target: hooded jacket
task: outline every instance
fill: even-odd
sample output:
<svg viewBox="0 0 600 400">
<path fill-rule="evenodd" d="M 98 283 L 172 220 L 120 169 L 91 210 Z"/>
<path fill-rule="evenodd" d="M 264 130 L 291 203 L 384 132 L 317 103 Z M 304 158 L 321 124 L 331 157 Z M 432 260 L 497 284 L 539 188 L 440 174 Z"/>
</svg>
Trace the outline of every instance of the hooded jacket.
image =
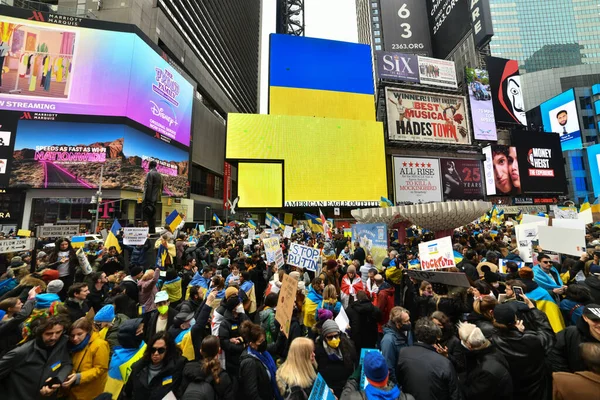
<svg viewBox="0 0 600 400">
<path fill-rule="evenodd" d="M 123 390 L 126 399 L 137 400 L 161 400 L 170 392 L 178 393 L 182 378 L 182 374 L 186 360 L 181 356 L 177 356 L 162 366 L 159 373 L 148 383 L 148 369 L 151 363 L 142 358 L 133 364 L 129 378 Z"/>
<path fill-rule="evenodd" d="M 69 316 L 71 322 L 75 322 L 78 319 L 86 316 L 90 309 L 90 308 L 86 301 L 77 301 L 74 299 L 69 298 L 63 303 Z"/>
<path fill-rule="evenodd" d="M 593 303 L 600 303 L 600 277 L 594 274 L 589 275 L 584 282 L 584 283 L 590 290 L 593 299 L 594 299 Z"/>
<path fill-rule="evenodd" d="M 136 304 L 139 300 L 139 293 L 138 282 L 131 276 L 129 275 L 125 277 L 121 283 L 121 287 L 123 287 L 128 297 L 130 297 Z"/>
<path fill-rule="evenodd" d="M 180 400 L 236 400 L 237 386 L 226 372 L 222 370 L 219 375 L 219 383 L 216 382 L 211 374 L 205 374 L 203 370 L 201 361 L 187 363 L 183 371 L 183 379 L 181 387 L 182 396 Z"/>
<path fill-rule="evenodd" d="M 378 292 L 376 295 L 376 304 L 381 312 L 381 319 L 378 323 L 378 332 L 383 333 L 383 326 L 388 322 L 391 309 L 395 306 L 395 288 L 387 282 L 383 282 L 383 284 L 379 287 Z"/>
<path fill-rule="evenodd" d="M 316 323 L 316 317 L 317 309 L 323 300 L 322 294 L 317 293 L 315 289 L 310 284 L 309 290 L 305 298 L 303 312 L 304 310 L 304 325 L 308 328 L 312 328 Z"/>
<path fill-rule="evenodd" d="M 510 400 L 513 396 L 513 386 L 508 363 L 504 357 L 492 346 L 483 349 L 465 352 L 466 366 L 466 372 L 465 383 L 462 387 L 465 400 L 479 400 L 484 398 L 490 400 Z"/>
<path fill-rule="evenodd" d="M 245 348 L 240 357 L 239 380 L 239 392 L 243 394 L 247 399 L 256 400 L 271 400 L 275 399 L 275 396 L 271 382 L 271 379 L 264 364 L 256 357 L 249 353 Z"/>
<path fill-rule="evenodd" d="M 78 385 L 71 386 L 69 398 L 74 399 L 94 399 L 104 391 L 108 375 L 109 357 L 110 352 L 108 343 L 104 340 L 100 338 L 98 332 L 93 332 L 87 346 L 80 351 L 72 354 L 73 369 L 73 373 L 80 374 Z"/>
<path fill-rule="evenodd" d="M 245 313 L 239 314 L 234 318 L 232 311 L 225 310 L 219 328 L 219 332 L 218 336 L 220 340 L 221 349 L 225 352 L 226 369 L 230 376 L 238 376 L 240 364 L 240 357 L 246 346 L 243 344 L 235 344 L 229 341 L 232 338 L 241 337 L 241 323 L 248 319 Z"/>
<path fill-rule="evenodd" d="M 344 388 L 341 395 L 340 400 L 415 400 L 414 396 L 396 389 L 397 387 L 392 385 L 382 388 L 376 388 L 372 387 L 368 399 L 364 391 L 359 390 L 359 384 L 354 378 L 349 379 Z"/>
<path fill-rule="evenodd" d="M 410 330 L 405 333 L 398 330 L 395 325 L 389 322 L 383 327 L 383 337 L 380 344 L 381 352 L 385 359 L 390 373 L 390 378 L 392 382 L 397 383 L 397 380 L 395 372 L 398 361 L 398 355 L 400 350 L 405 347 L 413 345 L 413 336 Z"/>
<path fill-rule="evenodd" d="M 378 335 L 377 325 L 381 319 L 382 314 L 379 308 L 375 307 L 368 299 L 355 302 L 346 309 L 346 312 L 350 322 L 351 331 L 350 336 L 354 342 L 357 350 L 357 352 L 364 348 L 375 348 L 377 343 Z"/>
<path fill-rule="evenodd" d="M 600 343 L 590 334 L 590 327 L 584 319 L 580 317 L 575 326 L 571 326 L 558 333 L 555 345 L 550 352 L 548 356 L 549 364 L 554 372 L 571 372 L 571 373 L 588 370 L 581 357 L 579 347 L 581 343 L 587 342 Z"/>
<path fill-rule="evenodd" d="M 0 301 L 12 297 L 17 297 L 24 303 L 26 302 L 28 295 L 29 290 L 36 286 L 40 286 L 44 291 L 46 288 L 46 283 L 42 280 L 35 277 L 31 275 L 27 275 L 21 279 L 18 285 L 0 297 Z"/>
<path fill-rule="evenodd" d="M 63 382 L 72 371 L 71 358 L 67 348 L 68 339 L 63 335 L 50 351 L 39 345 L 39 339 L 34 339 L 8 352 L 0 361 L 0 386 L 3 400 L 46 399 L 52 399 L 56 397 L 42 397 L 39 392 L 46 380 L 51 377 L 56 376 Z"/>
</svg>

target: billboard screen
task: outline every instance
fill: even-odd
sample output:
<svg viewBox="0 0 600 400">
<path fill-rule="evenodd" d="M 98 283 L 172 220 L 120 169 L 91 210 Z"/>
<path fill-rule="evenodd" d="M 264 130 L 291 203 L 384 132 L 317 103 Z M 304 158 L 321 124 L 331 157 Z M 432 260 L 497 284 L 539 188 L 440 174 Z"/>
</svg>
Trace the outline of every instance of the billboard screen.
<svg viewBox="0 0 600 400">
<path fill-rule="evenodd" d="M 590 146 L 586 148 L 591 177 L 592 179 L 592 184 L 595 198 L 600 196 L 600 145 L 596 145 Z"/>
<path fill-rule="evenodd" d="M 382 194 L 387 192 L 386 164 L 385 160 L 383 127 L 381 122 L 292 116 L 237 114 L 230 113 L 228 117 L 227 130 L 226 157 L 229 162 L 237 160 L 241 162 L 272 163 L 278 162 L 283 164 L 284 207 L 310 207 L 314 206 L 331 207 L 357 207 L 378 206 Z M 243 182 L 239 178 L 238 186 L 250 185 L 265 179 L 263 175 L 251 176 L 252 182 Z M 341 182 L 351 182 L 353 190 L 339 190 Z M 264 201 L 273 202 L 282 200 L 273 198 Z M 240 193 L 240 206 L 245 202 Z M 369 154 L 369 161 L 365 162 L 365 154 Z"/>
<path fill-rule="evenodd" d="M 148 169 L 148 163 L 153 160 L 157 162 L 157 171 L 163 175 L 164 194 L 180 197 L 187 195 L 189 155 L 187 151 L 175 147 L 126 125 L 114 124 L 20 120 L 18 124 L 13 156 L 14 159 L 10 175 L 10 186 L 17 188 L 97 188 L 100 180 L 100 172 L 103 167 L 102 188 L 142 191 L 144 179 Z"/>
<path fill-rule="evenodd" d="M 464 97 L 386 88 L 386 98 L 389 141 L 398 141 L 425 142 L 444 144 L 471 144 L 471 137 L 469 123 L 465 117 L 466 107 L 466 101 Z"/>
<path fill-rule="evenodd" d="M 494 57 L 487 57 L 486 60 L 490 83 L 495 119 L 496 123 L 504 123 L 517 124 L 527 126 L 527 120 L 523 98 L 523 90 L 517 61 Z"/>
<path fill-rule="evenodd" d="M 3 44 L 8 52 L 4 59 L 4 68 L 0 82 L 0 109 L 17 111 L 114 116 L 126 116 L 158 132 L 167 138 L 189 146 L 194 88 L 147 44 L 134 33 L 76 27 L 22 19 L 0 16 L 0 23 L 3 29 Z"/>
<path fill-rule="evenodd" d="M 466 200 L 483 199 L 484 195 L 483 190 L 483 178 L 481 168 L 481 164 L 479 160 L 456 159 L 440 159 L 442 184 L 444 197 L 445 200 Z"/>
<path fill-rule="evenodd" d="M 439 160 L 435 159 L 411 157 L 394 157 L 394 178 L 395 198 L 396 202 L 425 203 L 442 201 L 442 194 L 440 178 L 440 169 Z"/>
<path fill-rule="evenodd" d="M 419 70 L 419 75 L 420 83 L 435 86 L 451 88 L 457 88 L 458 86 L 455 64 L 453 61 L 418 56 Z"/>
<path fill-rule="evenodd" d="M 570 89 L 551 99 L 541 104 L 540 107 L 544 131 L 558 133 L 560 136 L 562 151 L 575 150 L 582 148 L 581 130 L 579 120 L 574 89 Z"/>
<path fill-rule="evenodd" d="M 429 28 L 427 22 L 427 8 L 425 2 L 421 0 L 380 0 L 381 19 L 384 41 L 384 50 L 389 51 L 404 51 L 413 54 L 428 56 L 432 56 L 431 42 Z"/>
<path fill-rule="evenodd" d="M 494 195 L 505 196 L 518 195 L 522 193 L 522 189 L 519 165 L 519 160 L 517 156 L 517 148 L 513 146 L 495 145 L 484 147 L 483 153 L 486 157 L 484 164 L 484 170 L 486 178 L 486 191 L 487 195 Z"/>
<path fill-rule="evenodd" d="M 536 133 L 525 131 L 513 131 L 511 134 L 511 142 L 516 148 L 522 191 L 525 194 L 561 194 L 566 193 L 567 188 L 564 162 L 559 135 L 546 133 Z"/>
<path fill-rule="evenodd" d="M 466 68 L 466 76 L 469 94 L 471 109 L 471 114 L 473 123 L 474 139 L 479 140 L 497 141 L 497 136 L 491 92 L 489 81 L 489 75 L 486 70 Z"/>
<path fill-rule="evenodd" d="M 378 51 L 376 52 L 377 62 L 377 73 L 379 79 L 392 80 L 394 81 L 419 83 L 419 73 L 417 56 L 408 54 L 396 53 L 390 52 Z"/>
<path fill-rule="evenodd" d="M 429 23 L 434 57 L 442 59 L 446 58 L 471 28 L 471 16 L 469 12 L 469 5 L 470 1 L 464 0 L 426 0 L 429 17 Z"/>
</svg>

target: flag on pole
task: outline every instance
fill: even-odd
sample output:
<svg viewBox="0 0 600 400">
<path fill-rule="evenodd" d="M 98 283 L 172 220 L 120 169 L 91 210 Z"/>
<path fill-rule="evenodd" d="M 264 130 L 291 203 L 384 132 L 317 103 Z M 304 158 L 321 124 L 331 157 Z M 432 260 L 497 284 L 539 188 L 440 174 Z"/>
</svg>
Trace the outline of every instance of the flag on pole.
<svg viewBox="0 0 600 400">
<path fill-rule="evenodd" d="M 178 226 L 179 226 L 183 219 L 182 218 L 177 210 L 173 210 L 167 217 L 166 220 L 166 224 L 173 233 Z"/>
<path fill-rule="evenodd" d="M 248 223 L 247 221 L 248 226 L 252 229 L 257 229 L 258 225 L 257 226 L 256 222 L 251 219 L 248 219 Z"/>
<path fill-rule="evenodd" d="M 323 230 L 325 234 L 328 238 L 331 238 L 332 236 L 329 222 L 328 222 L 321 209 L 319 207 L 320 218 L 322 222 L 323 228 Z"/>
<path fill-rule="evenodd" d="M 213 215 L 213 221 L 214 221 L 219 225 L 223 225 L 222 221 L 219 218 L 216 214 L 215 212 Z"/>
<path fill-rule="evenodd" d="M 307 213 L 305 213 L 305 217 L 309 226 L 310 230 L 313 232 L 321 232 L 323 231 L 323 227 L 321 219 L 315 215 Z"/>
<path fill-rule="evenodd" d="M 113 246 L 116 248 L 119 253 L 123 252 L 116 237 L 118 232 L 121 227 L 121 226 L 117 220 L 115 219 L 107 236 L 104 243 L 104 247 L 108 249 Z"/>
<path fill-rule="evenodd" d="M 267 211 L 266 216 L 265 224 L 269 226 L 273 229 L 280 229 L 281 227 L 281 223 L 278 219 L 268 212 Z"/>
<path fill-rule="evenodd" d="M 385 197 L 381 196 L 380 205 L 382 208 L 393 207 L 393 203 L 391 201 Z"/>
</svg>

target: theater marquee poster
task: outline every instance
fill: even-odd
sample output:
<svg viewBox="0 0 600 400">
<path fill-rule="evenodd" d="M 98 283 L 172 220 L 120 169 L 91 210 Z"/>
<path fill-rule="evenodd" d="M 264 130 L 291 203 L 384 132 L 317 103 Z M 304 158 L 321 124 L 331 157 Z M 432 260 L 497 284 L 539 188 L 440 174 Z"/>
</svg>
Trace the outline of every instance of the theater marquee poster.
<svg viewBox="0 0 600 400">
<path fill-rule="evenodd" d="M 465 97 L 394 89 L 386 88 L 386 98 L 388 125 L 388 137 L 390 141 L 400 142 L 404 141 L 437 143 L 442 144 L 471 144 L 471 132 L 468 119 L 466 115 L 467 111 Z"/>
</svg>

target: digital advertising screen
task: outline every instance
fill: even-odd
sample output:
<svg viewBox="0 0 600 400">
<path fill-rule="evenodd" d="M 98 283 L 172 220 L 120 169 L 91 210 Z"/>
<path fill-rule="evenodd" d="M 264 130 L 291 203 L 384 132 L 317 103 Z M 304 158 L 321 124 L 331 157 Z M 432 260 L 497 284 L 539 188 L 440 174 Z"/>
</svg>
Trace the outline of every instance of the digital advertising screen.
<svg viewBox="0 0 600 400">
<path fill-rule="evenodd" d="M 593 189 L 595 198 L 600 196 L 600 144 L 591 146 L 587 147 L 586 149 L 592 182 Z"/>
<path fill-rule="evenodd" d="M 551 99 L 545 102 L 540 104 L 540 109 L 544 131 L 558 133 L 560 136 L 562 151 L 575 150 L 583 148 L 579 120 L 574 89 L 570 89 Z"/>
<path fill-rule="evenodd" d="M 483 199 L 484 195 L 484 190 L 483 177 L 480 160 L 456 159 L 450 159 L 442 158 L 440 161 L 441 175 L 443 194 L 445 200 L 468 200 Z"/>
<path fill-rule="evenodd" d="M 519 165 L 519 160 L 517 156 L 517 148 L 513 146 L 495 145 L 484 147 L 483 152 L 486 158 L 484 162 L 484 168 L 486 184 L 486 193 L 491 196 L 495 195 L 504 196 L 520 195 L 522 191 L 521 179 Z"/>
<path fill-rule="evenodd" d="M 468 87 L 471 110 L 471 114 L 473 123 L 474 139 L 479 140 L 497 141 L 497 136 L 493 104 L 488 71 L 480 69 L 466 68 L 466 78 Z"/>
<path fill-rule="evenodd" d="M 228 162 L 267 164 L 280 162 L 283 166 L 283 207 L 357 207 L 378 206 L 382 194 L 387 192 L 387 182 L 383 126 L 381 122 L 292 116 L 237 114 L 229 113 L 227 126 L 226 158 Z M 262 207 L 282 200 L 277 189 L 279 185 L 272 180 L 277 178 L 278 168 L 265 166 L 255 167 L 255 173 L 244 174 L 243 170 L 252 167 L 242 165 L 238 182 L 240 197 L 238 207 L 254 206 Z M 254 187 L 255 191 L 266 190 L 272 198 L 255 201 L 256 197 L 247 195 L 245 199 L 242 193 L 244 187 Z M 352 190 L 339 190 L 345 181 L 352 186 Z M 364 161 L 368 153 L 368 162 Z"/>
<path fill-rule="evenodd" d="M 126 125 L 116 124 L 52 121 L 19 120 L 17 127 L 10 178 L 10 187 L 19 188 L 98 188 L 102 169 L 102 188 L 143 191 L 143 185 L 149 162 L 153 160 L 157 162 L 157 171 L 163 175 L 164 194 L 179 197 L 187 195 L 189 160 L 188 152 Z"/>
<path fill-rule="evenodd" d="M 440 177 L 440 165 L 438 159 L 429 158 L 407 157 L 394 157 L 394 178 L 395 198 L 396 202 L 408 202 L 416 204 L 442 201 L 442 191 Z"/>
<path fill-rule="evenodd" d="M 169 65 L 158 53 L 136 34 L 129 32 L 86 28 L 10 17 L 3 14 L 0 18 L 1 45 L 0 49 L 7 54 L 3 57 L 3 68 L 0 74 L 0 109 L 16 111 L 127 117 L 187 147 L 190 143 L 191 118 L 194 87 Z"/>
<path fill-rule="evenodd" d="M 486 57 L 486 63 L 488 72 L 495 117 L 495 122 L 500 123 L 517 124 L 527 126 L 527 120 L 523 97 L 523 89 L 517 60 L 512 60 L 494 57 Z"/>
<path fill-rule="evenodd" d="M 427 23 L 427 10 L 426 3 L 422 0 L 380 0 L 381 19 L 384 41 L 384 50 L 389 51 L 399 51 L 426 56 L 432 56 L 431 41 L 429 27 Z"/>
<path fill-rule="evenodd" d="M 459 43 L 471 28 L 471 15 L 469 12 L 469 1 L 464 0 L 460 1 L 456 0 L 426 0 L 429 17 L 429 25 L 433 50 L 433 56 L 437 58 L 444 59 Z"/>
<path fill-rule="evenodd" d="M 386 98 L 389 140 L 396 141 L 426 142 L 444 144 L 471 144 L 471 135 L 469 123 L 466 117 L 466 97 L 424 92 L 419 92 L 390 88 L 386 88 Z"/>
<path fill-rule="evenodd" d="M 563 155 L 561 149 L 561 142 L 558 134 L 546 133 L 537 133 L 525 131 L 513 131 L 511 134 L 511 142 L 516 149 L 520 179 L 523 194 L 564 194 L 567 190 L 567 185 Z"/>
</svg>

